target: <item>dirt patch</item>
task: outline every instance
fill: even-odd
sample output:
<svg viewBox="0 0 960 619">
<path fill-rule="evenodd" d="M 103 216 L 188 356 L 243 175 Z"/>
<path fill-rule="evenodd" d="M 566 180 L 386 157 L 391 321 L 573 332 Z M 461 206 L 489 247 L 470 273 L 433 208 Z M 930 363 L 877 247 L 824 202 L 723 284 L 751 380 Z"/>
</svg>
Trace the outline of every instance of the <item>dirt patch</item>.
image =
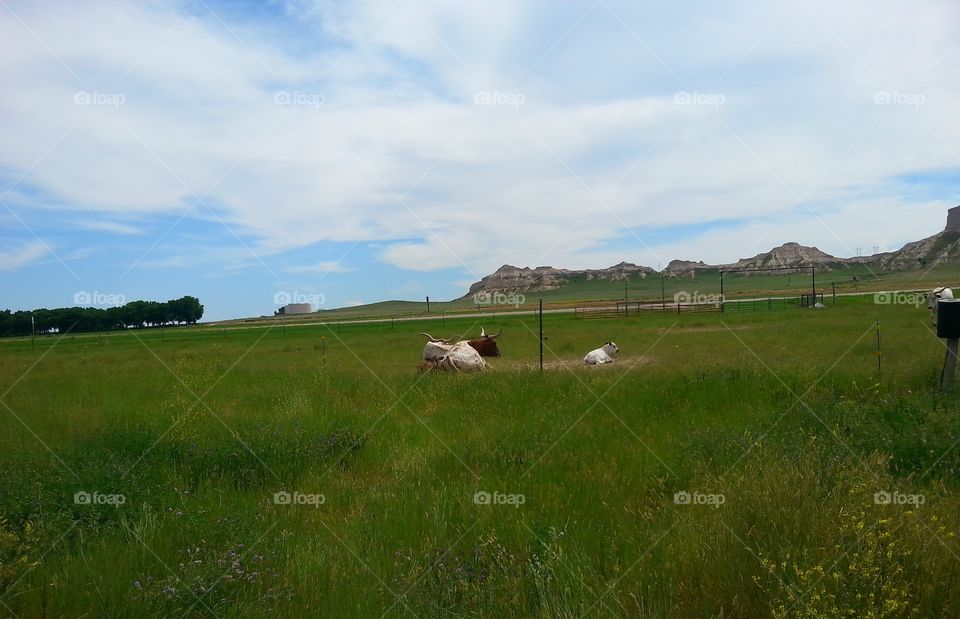
<svg viewBox="0 0 960 619">
<path fill-rule="evenodd" d="M 585 369 L 589 371 L 606 371 L 614 368 L 627 369 L 647 365 L 653 362 L 653 358 L 648 355 L 618 356 L 614 363 L 590 366 L 583 363 L 581 359 L 544 359 L 544 370 L 555 371 Z M 490 362 L 491 369 L 498 370 L 539 370 L 539 362 L 499 361 Z"/>
</svg>

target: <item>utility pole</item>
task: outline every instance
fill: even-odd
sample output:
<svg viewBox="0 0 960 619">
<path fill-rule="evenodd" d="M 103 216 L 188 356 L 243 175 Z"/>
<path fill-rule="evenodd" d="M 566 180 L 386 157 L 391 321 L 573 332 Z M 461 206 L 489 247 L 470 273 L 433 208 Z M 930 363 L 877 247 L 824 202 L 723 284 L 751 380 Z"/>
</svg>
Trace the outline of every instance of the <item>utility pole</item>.
<svg viewBox="0 0 960 619">
<path fill-rule="evenodd" d="M 665 311 L 665 295 L 664 280 L 664 276 L 663 271 L 660 271 L 660 277 L 661 297 L 662 311 Z"/>
</svg>

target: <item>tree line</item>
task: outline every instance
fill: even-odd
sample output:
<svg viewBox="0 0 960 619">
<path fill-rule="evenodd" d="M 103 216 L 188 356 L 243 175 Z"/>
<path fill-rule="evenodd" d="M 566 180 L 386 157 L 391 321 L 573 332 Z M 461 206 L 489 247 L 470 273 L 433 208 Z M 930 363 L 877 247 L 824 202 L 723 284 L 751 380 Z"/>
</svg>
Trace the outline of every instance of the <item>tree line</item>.
<svg viewBox="0 0 960 619">
<path fill-rule="evenodd" d="M 109 308 L 77 307 L 48 309 L 44 308 L 28 311 L 0 311 L 0 337 L 39 334 L 97 331 L 177 324 L 194 324 L 202 317 L 204 308 L 197 298 L 188 295 L 181 298 L 162 302 L 140 300 Z"/>
</svg>

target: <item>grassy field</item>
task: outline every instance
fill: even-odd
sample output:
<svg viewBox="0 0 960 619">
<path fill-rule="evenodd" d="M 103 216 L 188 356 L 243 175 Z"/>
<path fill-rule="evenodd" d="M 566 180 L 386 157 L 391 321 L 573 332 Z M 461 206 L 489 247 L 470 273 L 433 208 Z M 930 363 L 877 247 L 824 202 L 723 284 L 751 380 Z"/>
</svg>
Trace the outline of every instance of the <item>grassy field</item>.
<svg viewBox="0 0 960 619">
<path fill-rule="evenodd" d="M 413 323 L 212 331 L 186 328 L 144 332 L 4 342 L 0 357 L 0 614 L 24 617 L 264 616 L 679 617 L 930 617 L 960 615 L 960 396 L 935 392 L 944 351 L 923 308 L 845 300 L 833 308 L 738 314 L 662 315 L 588 322 L 562 314 L 545 317 L 546 371 L 539 372 L 535 317 L 500 317 L 502 356 L 482 375 L 417 374 L 422 329 L 439 327 Z M 585 352 L 612 338 L 622 349 L 615 365 L 586 369 L 576 363 Z M 450 319 L 444 335 L 479 331 L 474 321 Z M 876 320 L 883 352 L 878 371 Z"/>
<path fill-rule="evenodd" d="M 720 291 L 719 271 L 702 269 L 695 277 L 665 278 L 662 291 L 659 276 L 622 282 L 599 280 L 574 279 L 559 289 L 526 293 L 516 307 L 522 309 L 533 309 L 542 298 L 546 308 L 570 307 L 600 302 L 616 303 L 623 300 L 653 302 L 661 301 L 661 293 L 669 304 L 678 292 L 689 295 L 717 295 Z M 942 265 L 932 269 L 920 271 L 875 272 L 869 268 L 860 266 L 817 273 L 817 291 L 829 297 L 835 289 L 838 294 L 929 288 L 960 280 L 960 268 L 955 265 Z M 728 298 L 759 296 L 797 296 L 810 292 L 813 284 L 811 274 L 807 273 L 780 275 L 773 273 L 756 273 L 748 275 L 726 274 L 724 292 Z M 359 306 L 320 311 L 313 314 L 287 316 L 285 320 L 295 322 L 419 316 L 426 315 L 426 302 L 391 300 Z M 515 297 L 504 297 L 508 304 L 475 304 L 471 298 L 431 302 L 431 313 L 498 312 L 515 308 Z M 261 325 L 269 320 L 254 317 L 245 321 Z M 225 321 L 231 323 L 244 321 Z"/>
</svg>

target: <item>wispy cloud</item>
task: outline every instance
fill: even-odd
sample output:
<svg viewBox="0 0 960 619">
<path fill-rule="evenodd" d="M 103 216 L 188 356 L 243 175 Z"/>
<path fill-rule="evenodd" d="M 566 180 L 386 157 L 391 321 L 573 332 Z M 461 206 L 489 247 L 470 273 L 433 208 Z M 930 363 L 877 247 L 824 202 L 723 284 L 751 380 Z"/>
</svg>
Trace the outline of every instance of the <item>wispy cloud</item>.
<svg viewBox="0 0 960 619">
<path fill-rule="evenodd" d="M 48 253 L 48 250 L 45 244 L 39 241 L 24 242 L 14 249 L 6 250 L 0 250 L 0 271 L 14 271 L 35 262 Z"/>
<path fill-rule="evenodd" d="M 355 270 L 335 261 L 324 261 L 311 265 L 297 266 L 286 268 L 285 271 L 293 273 L 345 273 Z"/>
<path fill-rule="evenodd" d="M 69 224 L 81 229 L 93 231 L 99 231 L 122 235 L 143 235 L 147 233 L 146 229 L 125 223 L 101 219 L 92 219 L 84 220 L 74 220 L 69 222 Z"/>
</svg>

